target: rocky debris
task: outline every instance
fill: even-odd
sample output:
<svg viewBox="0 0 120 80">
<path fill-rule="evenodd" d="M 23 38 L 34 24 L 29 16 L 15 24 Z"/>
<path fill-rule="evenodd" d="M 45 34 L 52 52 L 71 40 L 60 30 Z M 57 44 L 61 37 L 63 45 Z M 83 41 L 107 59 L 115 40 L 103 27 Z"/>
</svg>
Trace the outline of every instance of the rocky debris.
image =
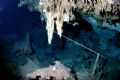
<svg viewBox="0 0 120 80">
<path fill-rule="evenodd" d="M 91 73 L 90 73 L 86 70 L 82 70 L 82 71 L 75 73 L 78 75 L 78 79 L 81 80 L 94 80 L 93 74 L 92 76 Z"/>
<path fill-rule="evenodd" d="M 50 80 L 75 80 L 75 78 L 73 74 L 72 72 L 71 74 L 71 69 L 67 67 L 66 67 L 63 65 L 58 61 L 56 61 L 55 64 L 56 65 L 50 66 L 46 68 L 37 69 L 31 73 L 28 73 L 26 76 L 26 77 L 28 80 L 32 80 L 33 78 L 33 80 L 37 78 L 39 78 L 39 80 L 47 80 L 45 79 Z"/>
<path fill-rule="evenodd" d="M 16 43 L 9 47 L 7 48 L 11 51 L 10 52 L 17 54 L 15 55 L 28 55 L 32 53 L 32 49 L 30 39 L 29 33 L 28 32 L 24 40 L 17 41 Z"/>
<path fill-rule="evenodd" d="M 39 63 L 30 59 L 26 59 L 28 60 L 27 64 L 20 66 L 19 65 L 20 74 L 24 80 L 26 78 L 26 74 L 31 73 L 35 70 L 40 68 L 41 67 L 37 64 Z"/>
</svg>

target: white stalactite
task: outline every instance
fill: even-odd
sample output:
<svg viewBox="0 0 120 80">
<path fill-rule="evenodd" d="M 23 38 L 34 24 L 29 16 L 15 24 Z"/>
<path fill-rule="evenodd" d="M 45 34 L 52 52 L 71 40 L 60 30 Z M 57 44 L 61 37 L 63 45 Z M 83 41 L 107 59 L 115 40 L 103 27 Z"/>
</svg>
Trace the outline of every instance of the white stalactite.
<svg viewBox="0 0 120 80">
<path fill-rule="evenodd" d="M 46 28 L 48 36 L 48 43 L 51 44 L 52 36 L 53 38 L 54 26 L 54 17 L 51 12 L 46 12 L 46 16 L 47 20 L 46 24 Z"/>
<path fill-rule="evenodd" d="M 65 22 L 69 22 L 69 18 L 70 20 L 69 15 L 70 15 L 69 12 L 70 14 L 71 5 L 70 4 L 74 5 L 72 4 L 75 3 L 70 1 L 69 3 L 68 0 L 57 0 L 59 1 L 55 0 L 57 1 L 55 2 L 52 0 L 50 0 L 49 4 L 48 1 L 49 0 L 47 0 L 43 3 L 44 5 L 43 9 L 44 7 L 43 12 L 45 13 L 46 21 L 46 28 L 48 36 L 48 42 L 50 45 L 53 37 L 54 28 L 54 24 L 56 24 L 57 33 L 59 36 L 61 38 L 63 30 L 62 29 L 64 20 Z M 53 4 L 57 6 L 56 10 L 54 7 L 53 9 Z M 66 12 L 64 14 L 64 8 Z M 49 7 L 50 11 L 47 10 Z M 56 19 L 56 20 L 53 19 L 57 18 Z"/>
<path fill-rule="evenodd" d="M 20 4 L 18 5 L 19 7 L 24 5 L 28 5 L 28 9 L 31 11 L 35 10 L 36 12 L 36 10 L 40 12 L 41 12 L 42 16 L 45 16 L 44 17 L 45 22 L 46 20 L 46 27 L 48 38 L 48 42 L 50 45 L 53 37 L 54 28 L 54 24 L 56 24 L 57 33 L 59 36 L 61 38 L 63 30 L 62 29 L 64 20 L 65 22 L 69 22 L 69 20 L 74 19 L 68 16 L 72 16 L 72 9 L 76 7 L 75 2 L 74 4 L 74 0 L 20 0 Z M 43 21 L 43 17 L 41 18 Z"/>
</svg>

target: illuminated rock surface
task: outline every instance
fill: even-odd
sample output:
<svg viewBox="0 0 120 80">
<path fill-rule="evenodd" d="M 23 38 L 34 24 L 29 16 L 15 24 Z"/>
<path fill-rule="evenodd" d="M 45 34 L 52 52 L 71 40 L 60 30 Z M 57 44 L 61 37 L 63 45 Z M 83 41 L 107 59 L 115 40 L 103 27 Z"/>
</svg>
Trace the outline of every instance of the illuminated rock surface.
<svg viewBox="0 0 120 80">
<path fill-rule="evenodd" d="M 26 79 L 35 79 L 38 75 L 39 77 L 39 79 L 42 80 L 46 79 L 51 80 L 49 79 L 62 80 L 69 80 L 67 79 L 71 80 L 75 80 L 74 76 L 71 72 L 71 69 L 66 67 L 59 63 L 57 63 L 53 66 L 48 66 L 50 67 L 46 68 L 37 69 L 31 73 L 28 73 L 26 77 L 28 78 Z"/>
<path fill-rule="evenodd" d="M 73 20 L 72 15 L 75 15 L 72 13 L 74 9 L 75 9 L 79 10 L 82 15 L 84 15 L 84 18 L 89 16 L 93 16 L 97 21 L 100 25 L 105 26 L 110 23 L 114 20 L 119 19 L 120 3 L 118 0 L 36 0 L 38 1 L 32 0 L 21 0 L 19 5 L 18 6 L 28 5 L 28 7 L 30 11 L 34 11 L 36 10 L 40 12 L 45 16 L 46 24 L 46 28 L 48 36 L 48 43 L 51 44 L 52 36 L 53 38 L 54 27 L 55 25 L 53 24 L 56 24 L 56 27 L 58 35 L 61 37 L 63 30 L 62 31 L 63 21 L 68 22 Z M 106 24 L 102 22 L 107 21 L 109 22 Z M 115 27 L 110 25 L 112 29 L 113 28 Z M 55 19 L 57 20 L 54 20 Z"/>
</svg>

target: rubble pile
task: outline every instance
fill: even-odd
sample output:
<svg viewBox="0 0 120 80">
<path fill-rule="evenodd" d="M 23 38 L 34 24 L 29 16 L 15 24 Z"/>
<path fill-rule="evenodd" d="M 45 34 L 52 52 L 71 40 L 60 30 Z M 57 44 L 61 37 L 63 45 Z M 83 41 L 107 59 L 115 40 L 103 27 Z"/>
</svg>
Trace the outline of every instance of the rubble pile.
<svg viewBox="0 0 120 80">
<path fill-rule="evenodd" d="M 26 76 L 27 79 L 30 80 L 38 78 L 40 80 L 75 80 L 75 77 L 73 73 L 72 73 L 70 68 L 66 67 L 59 62 L 57 61 L 54 63 L 57 63 L 53 66 L 50 66 L 46 68 L 37 69 L 31 73 L 28 73 Z"/>
</svg>

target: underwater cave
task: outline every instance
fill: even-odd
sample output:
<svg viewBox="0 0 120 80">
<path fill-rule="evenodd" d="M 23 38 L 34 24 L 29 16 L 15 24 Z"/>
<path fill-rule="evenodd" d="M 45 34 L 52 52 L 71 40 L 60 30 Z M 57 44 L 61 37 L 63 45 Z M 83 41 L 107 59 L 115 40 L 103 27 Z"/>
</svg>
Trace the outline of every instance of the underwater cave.
<svg viewBox="0 0 120 80">
<path fill-rule="evenodd" d="M 13 1 L 7 0 L 0 0 L 0 62 L 1 80 L 120 80 L 120 0 L 11 0 Z"/>
</svg>

